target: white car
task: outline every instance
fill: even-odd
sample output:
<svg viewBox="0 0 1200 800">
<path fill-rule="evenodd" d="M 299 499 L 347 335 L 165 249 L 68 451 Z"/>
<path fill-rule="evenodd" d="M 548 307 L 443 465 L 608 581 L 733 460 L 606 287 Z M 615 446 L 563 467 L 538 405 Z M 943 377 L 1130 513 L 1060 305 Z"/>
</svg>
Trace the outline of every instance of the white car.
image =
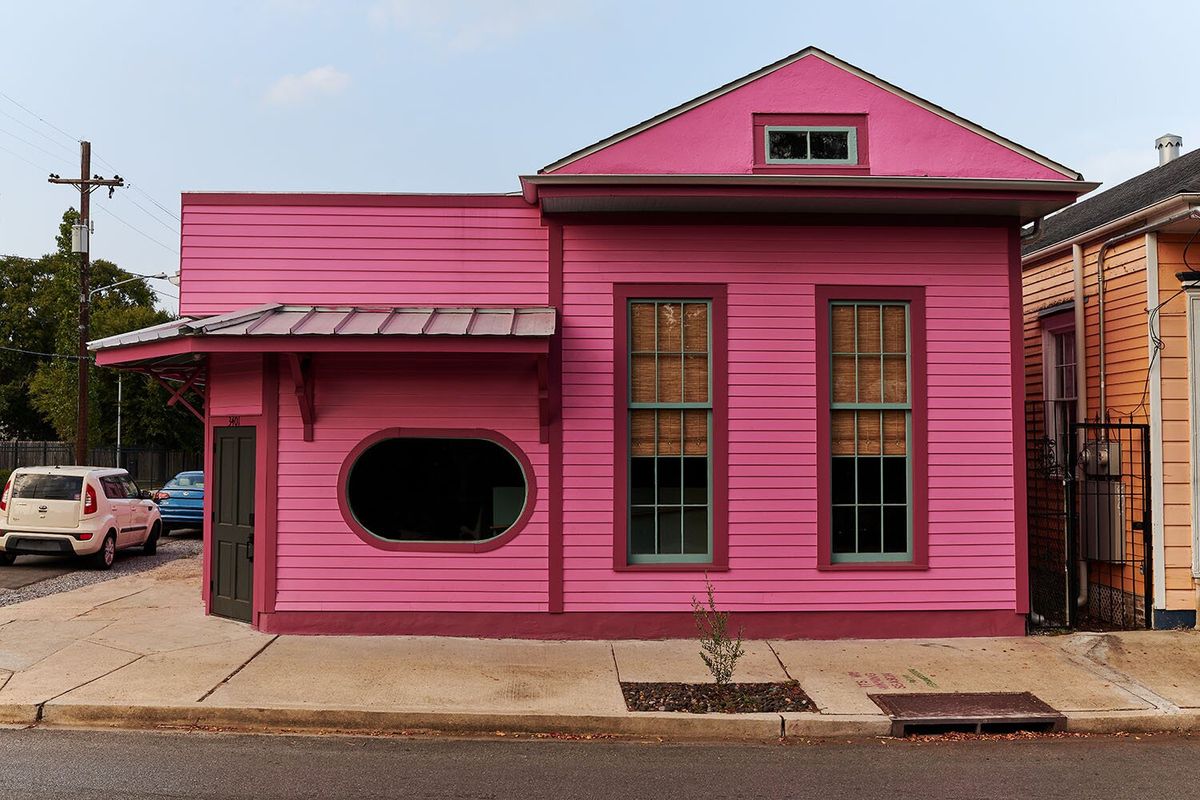
<svg viewBox="0 0 1200 800">
<path fill-rule="evenodd" d="M 140 546 L 147 555 L 155 552 L 162 527 L 159 510 L 147 492 L 141 492 L 124 469 L 76 466 L 18 468 L 11 474 L 0 496 L 0 565 L 11 565 L 17 555 L 68 555 L 88 557 L 97 569 L 111 569 L 117 550 Z"/>
</svg>

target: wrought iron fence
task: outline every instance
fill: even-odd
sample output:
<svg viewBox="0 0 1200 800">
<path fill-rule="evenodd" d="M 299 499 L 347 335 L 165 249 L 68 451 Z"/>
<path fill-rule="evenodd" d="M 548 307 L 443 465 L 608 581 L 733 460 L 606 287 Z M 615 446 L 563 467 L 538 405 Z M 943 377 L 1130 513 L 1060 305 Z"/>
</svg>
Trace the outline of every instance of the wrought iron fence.
<svg viewBox="0 0 1200 800">
<path fill-rule="evenodd" d="M 92 466 L 125 468 L 139 485 L 148 488 L 160 486 L 176 474 L 183 471 L 204 469 L 202 452 L 149 447 L 122 447 L 118 458 L 117 448 L 113 445 L 90 448 L 87 463 Z M 74 447 L 72 443 L 52 441 L 11 441 L 0 441 L 0 471 L 8 471 L 19 467 L 69 465 L 74 463 Z"/>
<path fill-rule="evenodd" d="M 1047 404 L 1039 401 L 1026 403 L 1027 492 L 1031 622 L 1035 627 L 1068 627 L 1072 619 L 1072 584 L 1070 550 L 1068 539 L 1068 509 L 1071 504 L 1072 481 L 1068 480 L 1066 457 L 1062 445 L 1063 438 L 1047 428 Z"/>
</svg>

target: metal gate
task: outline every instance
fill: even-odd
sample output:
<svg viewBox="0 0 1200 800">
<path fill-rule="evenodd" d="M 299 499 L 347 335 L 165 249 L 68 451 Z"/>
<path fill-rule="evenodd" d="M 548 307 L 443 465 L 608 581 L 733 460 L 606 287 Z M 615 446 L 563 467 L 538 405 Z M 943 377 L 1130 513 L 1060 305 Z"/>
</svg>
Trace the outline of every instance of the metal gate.
<svg viewBox="0 0 1200 800">
<path fill-rule="evenodd" d="M 1032 402 L 1026 405 L 1028 515 L 1031 623 L 1034 627 L 1104 629 L 1134 629 L 1152 626 L 1152 571 L 1149 425 L 1128 422 L 1048 424 L 1044 403 Z"/>
</svg>

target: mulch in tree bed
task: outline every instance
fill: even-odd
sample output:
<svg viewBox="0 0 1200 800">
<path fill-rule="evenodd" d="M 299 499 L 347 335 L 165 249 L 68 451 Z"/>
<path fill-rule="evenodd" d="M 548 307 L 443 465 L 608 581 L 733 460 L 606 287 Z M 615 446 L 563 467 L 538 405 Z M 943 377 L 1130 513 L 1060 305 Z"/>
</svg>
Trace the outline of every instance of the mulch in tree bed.
<svg viewBox="0 0 1200 800">
<path fill-rule="evenodd" d="M 711 683 L 623 682 L 621 686 L 628 711 L 663 711 L 697 713 L 739 713 L 805 711 L 814 711 L 814 706 L 797 682 L 745 683 L 733 683 L 721 688 Z"/>
</svg>

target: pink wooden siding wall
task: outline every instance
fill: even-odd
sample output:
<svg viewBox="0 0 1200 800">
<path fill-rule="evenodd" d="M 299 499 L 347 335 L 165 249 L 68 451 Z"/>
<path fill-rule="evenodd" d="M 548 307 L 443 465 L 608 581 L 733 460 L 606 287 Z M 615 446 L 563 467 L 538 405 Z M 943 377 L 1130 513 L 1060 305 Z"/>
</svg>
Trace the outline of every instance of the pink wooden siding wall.
<svg viewBox="0 0 1200 800">
<path fill-rule="evenodd" d="M 729 571 L 711 574 L 721 605 L 736 610 L 857 610 L 1014 609 L 1016 604 L 1012 383 L 1007 228 L 836 227 L 698 227 L 567 225 L 564 230 L 563 388 L 564 484 L 564 598 L 566 611 L 687 610 L 691 596 L 703 591 L 703 576 L 695 572 L 614 573 L 612 569 L 612 286 L 614 282 L 681 282 L 728 283 L 729 409 Z M 925 285 L 927 294 L 929 453 L 929 571 L 821 572 L 817 570 L 814 284 Z"/>
<path fill-rule="evenodd" d="M 313 368 L 316 384 L 317 419 L 314 442 L 305 442 L 295 396 L 285 380 L 280 382 L 279 479 L 276 611 L 437 610 L 480 611 L 544 611 L 547 607 L 547 446 L 539 442 L 536 377 L 533 361 L 492 357 L 441 357 L 385 355 L 316 355 Z M 498 431 L 519 445 L 533 464 L 538 490 L 534 513 L 526 527 L 502 547 L 483 553 L 389 552 L 368 545 L 351 531 L 340 514 L 336 495 L 339 469 L 349 451 L 368 435 L 391 426 L 411 428 L 484 428 Z"/>
<path fill-rule="evenodd" d="M 208 363 L 208 382 L 209 386 L 208 413 L 214 417 L 261 414 L 263 391 L 263 358 L 261 354 L 231 355 L 211 356 Z"/>
<path fill-rule="evenodd" d="M 545 304 L 546 300 L 546 233 L 537 210 L 516 198 L 489 196 L 455 199 L 460 205 L 402 205 L 404 197 L 376 201 L 376 205 L 347 204 L 363 196 L 282 196 L 264 201 L 262 195 L 183 195 L 180 305 L 182 315 L 208 315 L 268 302 L 334 305 L 498 305 Z"/>
</svg>

